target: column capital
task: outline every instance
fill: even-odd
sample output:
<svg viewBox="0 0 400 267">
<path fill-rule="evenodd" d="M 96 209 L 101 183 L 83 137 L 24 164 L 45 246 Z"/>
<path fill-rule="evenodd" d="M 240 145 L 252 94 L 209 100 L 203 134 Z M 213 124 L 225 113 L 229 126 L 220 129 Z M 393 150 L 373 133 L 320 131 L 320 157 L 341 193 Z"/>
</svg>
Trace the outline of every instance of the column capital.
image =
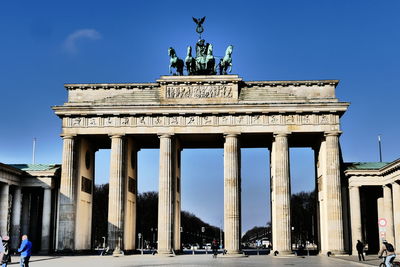
<svg viewBox="0 0 400 267">
<path fill-rule="evenodd" d="M 348 189 L 349 187 L 349 190 L 353 189 L 357 189 L 361 187 L 362 186 L 356 185 L 349 185 Z"/>
<path fill-rule="evenodd" d="M 76 136 L 76 134 L 61 134 L 60 136 L 64 139 L 74 139 Z"/>
<path fill-rule="evenodd" d="M 239 132 L 226 132 L 228 133 L 224 133 L 224 138 L 231 137 L 237 137 L 241 135 L 241 133 Z"/>
<path fill-rule="evenodd" d="M 292 133 L 290 132 L 274 132 L 273 135 L 275 137 L 287 137 Z"/>
<path fill-rule="evenodd" d="M 159 133 L 157 134 L 159 138 L 170 138 L 175 135 L 174 134 L 174 133 Z"/>
<path fill-rule="evenodd" d="M 122 138 L 126 135 L 122 134 L 109 134 L 109 136 L 111 139 L 116 138 Z"/>
<path fill-rule="evenodd" d="M 327 131 L 323 133 L 325 134 L 324 135 L 325 137 L 330 136 L 337 136 L 339 137 L 342 133 L 342 131 Z"/>
</svg>

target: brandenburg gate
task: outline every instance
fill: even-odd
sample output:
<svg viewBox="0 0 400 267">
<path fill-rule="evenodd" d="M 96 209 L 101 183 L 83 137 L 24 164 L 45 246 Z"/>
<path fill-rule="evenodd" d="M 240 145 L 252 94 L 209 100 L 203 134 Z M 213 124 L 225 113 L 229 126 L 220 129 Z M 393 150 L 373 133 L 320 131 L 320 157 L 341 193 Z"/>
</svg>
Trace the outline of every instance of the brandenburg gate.
<svg viewBox="0 0 400 267">
<path fill-rule="evenodd" d="M 181 174 L 180 153 L 185 148 L 224 148 L 224 216 L 225 248 L 230 256 L 240 253 L 241 225 L 241 148 L 264 147 L 270 150 L 272 240 L 273 248 L 283 254 L 291 252 L 290 183 L 290 170 L 289 147 L 309 147 L 315 151 L 319 248 L 321 252 L 343 253 L 345 249 L 346 214 L 344 196 L 346 186 L 341 182 L 340 119 L 350 104 L 338 100 L 335 95 L 337 80 L 282 81 L 245 81 L 237 75 L 191 75 L 187 76 L 162 76 L 154 83 L 94 84 L 65 84 L 69 100 L 64 104 L 52 108 L 62 121 L 63 155 L 58 215 L 56 249 L 77 251 L 91 249 L 91 235 L 95 153 L 98 149 L 111 148 L 108 221 L 108 243 L 115 253 L 135 249 L 137 181 L 137 153 L 142 148 L 160 148 L 158 228 L 158 254 L 168 254 L 180 249 Z M 261 209 L 267 208 L 257 202 Z"/>
</svg>

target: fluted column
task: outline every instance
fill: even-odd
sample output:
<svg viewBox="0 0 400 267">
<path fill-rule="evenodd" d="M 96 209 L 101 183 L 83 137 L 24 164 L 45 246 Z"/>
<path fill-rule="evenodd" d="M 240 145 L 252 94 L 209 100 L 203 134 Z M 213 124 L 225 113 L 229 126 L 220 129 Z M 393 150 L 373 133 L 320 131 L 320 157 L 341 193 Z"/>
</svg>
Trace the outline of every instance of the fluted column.
<svg viewBox="0 0 400 267">
<path fill-rule="evenodd" d="M 339 132 L 330 132 L 325 134 L 326 146 L 326 191 L 327 203 L 326 208 L 327 222 L 328 228 L 326 233 L 328 236 L 328 250 L 336 254 L 340 254 L 344 253 L 343 223 L 342 204 L 340 170 L 339 143 Z"/>
<path fill-rule="evenodd" d="M 279 251 L 280 254 L 287 254 L 291 252 L 290 202 L 290 179 L 289 158 L 288 133 L 279 133 L 274 135 L 274 141 L 272 145 L 271 158 L 271 177 L 272 189 L 271 196 L 272 212 L 272 231 L 273 249 Z"/>
<path fill-rule="evenodd" d="M 21 187 L 16 187 L 14 191 L 13 202 L 12 212 L 11 225 L 11 241 L 10 245 L 12 249 L 17 249 L 20 241 L 21 232 L 20 224 L 21 226 L 21 218 L 22 198 Z"/>
<path fill-rule="evenodd" d="M 50 247 L 50 236 L 51 208 L 51 188 L 44 188 L 43 191 L 43 199 L 42 220 L 42 226 L 41 247 L 41 251 L 45 253 L 49 251 Z"/>
<path fill-rule="evenodd" d="M 61 179 L 59 197 L 59 214 L 58 225 L 57 248 L 59 250 L 74 250 L 75 224 L 76 206 L 75 204 L 76 190 L 75 186 L 76 182 L 74 178 L 74 146 L 75 141 L 73 136 L 69 135 L 65 135 L 63 138 L 63 151 Z"/>
<path fill-rule="evenodd" d="M 400 248 L 400 186 L 397 182 L 393 182 L 395 183 L 392 183 L 393 203 L 394 225 L 395 247 L 396 248 Z"/>
<path fill-rule="evenodd" d="M 123 201 L 124 197 L 124 179 L 123 166 L 124 162 L 123 145 L 123 135 L 113 135 L 111 138 L 111 148 L 110 169 L 109 192 L 108 224 L 108 243 L 111 249 L 113 249 L 113 255 L 120 255 L 123 248 L 123 239 L 124 205 Z"/>
<path fill-rule="evenodd" d="M 0 233 L 3 235 L 8 235 L 8 227 L 9 199 L 9 185 L 7 184 L 2 184 L 0 190 Z"/>
<path fill-rule="evenodd" d="M 393 217 L 393 205 L 392 192 L 391 188 L 387 185 L 386 184 L 383 188 L 384 216 L 387 222 L 386 229 L 386 238 L 388 242 L 393 244 L 394 242 L 394 238 Z"/>
<path fill-rule="evenodd" d="M 240 205 L 241 203 L 241 190 L 240 167 L 240 146 L 237 134 L 228 134 L 225 136 L 224 153 L 224 220 L 225 242 L 225 248 L 228 254 L 238 254 L 240 251 L 241 225 L 241 215 L 240 217 L 241 209 Z"/>
<path fill-rule="evenodd" d="M 173 143 L 172 136 L 168 134 L 160 135 L 160 150 L 159 183 L 159 192 L 158 215 L 158 254 L 172 254 L 173 226 L 174 211 L 173 208 L 173 166 L 172 162 L 173 158 Z"/>
<path fill-rule="evenodd" d="M 377 200 L 377 209 L 378 219 L 383 218 L 384 218 L 384 199 L 383 197 L 379 197 Z M 384 240 L 382 239 L 386 239 L 386 233 L 385 231 L 384 236 L 380 235 L 382 234 L 380 231 L 379 236 L 380 243 Z"/>
<path fill-rule="evenodd" d="M 351 221 L 352 253 L 353 255 L 357 255 L 357 251 L 356 247 L 357 243 L 357 240 L 362 240 L 361 218 L 361 213 L 360 196 L 359 187 L 357 186 L 350 186 L 349 190 L 350 192 L 350 207 L 351 213 L 350 211 Z"/>
<path fill-rule="evenodd" d="M 22 199 L 21 224 L 21 235 L 30 235 L 29 228 L 30 218 L 31 194 L 25 191 L 24 191 L 22 195 Z M 19 246 L 20 241 L 20 237 L 19 235 L 17 242 L 17 246 Z"/>
</svg>

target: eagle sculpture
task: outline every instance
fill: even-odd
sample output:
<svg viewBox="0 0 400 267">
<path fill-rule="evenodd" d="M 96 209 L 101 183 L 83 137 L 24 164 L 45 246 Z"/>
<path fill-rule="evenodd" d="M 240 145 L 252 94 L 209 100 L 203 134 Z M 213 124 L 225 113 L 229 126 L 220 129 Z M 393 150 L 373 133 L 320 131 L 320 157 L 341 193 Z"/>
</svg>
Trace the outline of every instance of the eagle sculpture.
<svg viewBox="0 0 400 267">
<path fill-rule="evenodd" d="M 206 17 L 195 19 L 197 18 L 192 17 L 194 22 L 196 23 L 198 27 L 201 27 L 204 22 Z"/>
<path fill-rule="evenodd" d="M 204 27 L 203 29 L 202 25 L 204 22 L 206 17 L 195 19 L 197 18 L 192 17 L 194 22 L 195 22 L 197 26 L 196 28 L 196 32 L 201 35 L 201 34 L 204 30 Z"/>
</svg>

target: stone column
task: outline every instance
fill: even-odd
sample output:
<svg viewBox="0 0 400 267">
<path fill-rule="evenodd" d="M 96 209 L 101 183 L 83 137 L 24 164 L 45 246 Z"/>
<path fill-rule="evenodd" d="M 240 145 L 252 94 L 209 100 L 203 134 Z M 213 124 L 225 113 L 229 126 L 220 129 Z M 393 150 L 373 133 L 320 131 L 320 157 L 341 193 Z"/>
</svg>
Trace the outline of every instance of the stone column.
<svg viewBox="0 0 400 267">
<path fill-rule="evenodd" d="M 350 212 L 351 219 L 351 223 L 352 251 L 352 255 L 358 255 L 357 252 L 356 246 L 357 244 L 357 240 L 362 240 L 361 217 L 361 213 L 360 196 L 359 187 L 357 186 L 350 186 L 349 190 L 350 192 L 350 206 L 351 214 Z"/>
<path fill-rule="evenodd" d="M 225 134 L 224 153 L 224 221 L 225 243 L 225 248 L 228 254 L 236 254 L 240 253 L 241 223 L 241 189 L 240 166 L 240 146 L 238 138 L 238 134 Z"/>
<path fill-rule="evenodd" d="M 271 195 L 272 201 L 272 231 L 273 249 L 279 251 L 280 254 L 287 254 L 291 253 L 291 236 L 290 213 L 290 179 L 289 158 L 288 133 L 279 133 L 274 135 L 275 139 L 272 145 L 271 158 L 271 176 L 272 190 Z"/>
<path fill-rule="evenodd" d="M 9 209 L 9 185 L 7 184 L 3 184 L 1 185 L 0 198 L 0 231 L 1 235 L 8 235 L 8 229 Z"/>
<path fill-rule="evenodd" d="M 384 216 L 387 222 L 386 231 L 386 238 L 388 242 L 394 244 L 394 239 L 393 218 L 393 207 L 392 192 L 391 188 L 387 185 L 386 184 L 383 188 Z"/>
<path fill-rule="evenodd" d="M 76 180 L 74 174 L 74 151 L 75 141 L 73 136 L 69 135 L 65 135 L 63 138 L 63 150 L 62 167 L 60 187 L 59 198 L 59 212 L 58 227 L 57 246 L 57 250 L 75 250 L 75 245 L 74 241 L 75 235 L 76 197 Z"/>
<path fill-rule="evenodd" d="M 392 183 L 393 203 L 394 225 L 395 247 L 396 248 L 400 248 L 400 186 L 397 182 L 393 182 L 395 183 Z"/>
<path fill-rule="evenodd" d="M 384 218 L 384 201 L 383 197 L 379 197 L 377 200 L 377 209 L 378 219 L 380 218 Z M 383 237 L 381 234 L 382 233 L 379 233 L 379 237 L 380 243 L 381 244 L 383 239 L 386 239 L 386 231 Z"/>
<path fill-rule="evenodd" d="M 29 229 L 30 217 L 31 196 L 30 193 L 29 193 L 25 191 L 22 196 L 22 205 L 21 224 L 21 235 L 30 235 Z M 17 246 L 19 246 L 20 242 L 20 236 L 18 237 Z"/>
<path fill-rule="evenodd" d="M 11 227 L 10 246 L 13 250 L 14 249 L 18 248 L 20 242 L 21 230 L 20 226 L 21 224 L 21 216 L 22 200 L 21 187 L 16 187 L 14 191 L 13 204 L 12 210 Z"/>
<path fill-rule="evenodd" d="M 123 248 L 123 238 L 124 206 L 124 177 L 123 168 L 124 164 L 123 159 L 123 139 L 122 135 L 112 135 L 111 138 L 111 156 L 110 169 L 109 192 L 108 226 L 108 243 L 110 248 L 114 250 L 113 255 L 120 255 Z"/>
<path fill-rule="evenodd" d="M 41 252 L 47 253 L 49 251 L 50 247 L 50 237 L 51 231 L 50 233 L 51 221 L 51 188 L 44 188 L 43 193 L 43 199 L 42 220 L 42 226 L 41 247 Z"/>
<path fill-rule="evenodd" d="M 181 250 L 182 245 L 181 244 L 181 191 L 181 169 L 180 167 L 181 149 L 179 140 L 176 137 L 175 142 L 175 146 L 173 163 L 174 173 L 174 201 L 173 199 L 174 207 L 174 227 L 173 246 L 173 250 L 177 251 Z"/>
<path fill-rule="evenodd" d="M 160 135 L 160 156 L 159 179 L 159 193 L 158 216 L 158 254 L 168 254 L 172 253 L 173 243 L 173 223 L 174 217 L 173 192 L 174 194 L 173 185 L 174 174 L 173 165 L 173 137 L 168 134 Z"/>
<path fill-rule="evenodd" d="M 133 251 L 136 247 L 136 232 L 137 194 L 137 159 L 138 149 L 133 138 L 127 138 L 125 142 L 125 155 L 126 159 L 125 166 L 125 179 L 124 214 L 124 249 L 128 251 Z"/>
<path fill-rule="evenodd" d="M 342 203 L 340 172 L 339 145 L 339 132 L 330 132 L 325 134 L 326 146 L 326 188 L 326 194 L 327 222 L 328 228 L 326 233 L 328 236 L 328 250 L 335 254 L 344 254 L 344 248 L 343 225 Z"/>
</svg>

